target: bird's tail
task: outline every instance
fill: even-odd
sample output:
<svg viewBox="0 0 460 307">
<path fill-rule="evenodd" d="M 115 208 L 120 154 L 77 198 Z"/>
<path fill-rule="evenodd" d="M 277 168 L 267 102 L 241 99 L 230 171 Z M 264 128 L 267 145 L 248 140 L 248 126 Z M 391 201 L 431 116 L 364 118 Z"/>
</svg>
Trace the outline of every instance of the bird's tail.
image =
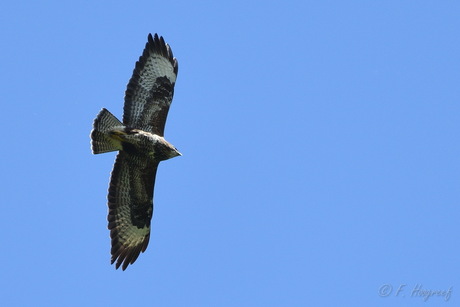
<svg viewBox="0 0 460 307">
<path fill-rule="evenodd" d="M 93 125 L 93 129 L 90 136 L 91 140 L 91 146 L 93 154 L 97 154 L 119 150 L 123 149 L 122 148 L 121 142 L 115 138 L 111 137 L 114 132 L 123 130 L 125 127 L 114 115 L 110 113 L 107 109 L 103 108 L 99 113 L 94 121 Z"/>
</svg>

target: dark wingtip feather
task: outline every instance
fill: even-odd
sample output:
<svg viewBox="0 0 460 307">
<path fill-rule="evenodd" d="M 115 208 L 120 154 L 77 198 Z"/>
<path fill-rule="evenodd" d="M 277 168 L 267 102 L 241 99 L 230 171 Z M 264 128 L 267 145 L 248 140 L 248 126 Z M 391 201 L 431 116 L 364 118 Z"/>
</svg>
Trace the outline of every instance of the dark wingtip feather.
<svg viewBox="0 0 460 307">
<path fill-rule="evenodd" d="M 112 239 L 112 246 L 111 253 L 112 255 L 111 260 L 111 264 L 114 264 L 116 261 L 115 268 L 117 269 L 121 266 L 123 272 L 131 264 L 135 262 L 139 256 L 141 252 L 143 253 L 146 249 L 148 244 L 150 235 L 147 235 L 142 243 L 135 246 L 124 246 L 119 242 L 117 238 L 119 236 L 114 236 Z"/>
<path fill-rule="evenodd" d="M 177 60 L 174 56 L 172 50 L 169 45 L 165 41 L 163 37 L 158 35 L 156 32 L 153 37 L 151 33 L 149 33 L 148 36 L 148 42 L 147 42 L 145 50 L 149 50 L 158 54 L 160 54 L 165 57 L 169 59 L 170 63 L 173 65 L 175 74 L 177 77 L 178 71 L 178 64 Z"/>
</svg>

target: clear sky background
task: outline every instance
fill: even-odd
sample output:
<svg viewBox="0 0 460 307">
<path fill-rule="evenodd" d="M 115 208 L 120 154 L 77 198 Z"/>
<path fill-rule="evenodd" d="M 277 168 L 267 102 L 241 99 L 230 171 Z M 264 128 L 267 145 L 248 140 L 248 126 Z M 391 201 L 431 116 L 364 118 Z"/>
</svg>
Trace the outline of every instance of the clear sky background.
<svg viewBox="0 0 460 307">
<path fill-rule="evenodd" d="M 0 300 L 2 306 L 458 306 L 460 299 L 459 242 L 460 1 L 127 1 L 3 1 L 0 5 L 0 50 L 1 128 Z M 179 73 L 165 134 L 184 156 L 161 163 L 157 176 L 152 234 L 148 250 L 124 272 L 110 265 L 110 242 L 106 218 L 107 188 L 115 154 L 91 155 L 89 137 L 93 119 L 103 106 L 121 118 L 125 88 L 150 32 L 165 36 L 179 62 Z M 450 296 L 430 296 L 425 303 L 422 291 L 447 291 L 452 287 Z"/>
</svg>

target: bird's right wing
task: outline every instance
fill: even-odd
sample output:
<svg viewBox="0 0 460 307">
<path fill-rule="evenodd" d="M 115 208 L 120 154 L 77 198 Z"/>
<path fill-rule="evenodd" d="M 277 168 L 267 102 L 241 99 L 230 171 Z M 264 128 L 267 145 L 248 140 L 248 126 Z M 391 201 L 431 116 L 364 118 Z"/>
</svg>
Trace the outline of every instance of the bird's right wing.
<svg viewBox="0 0 460 307">
<path fill-rule="evenodd" d="M 149 33 L 147 43 L 142 55 L 136 63 L 132 76 L 128 84 L 125 94 L 125 98 L 123 122 L 126 126 L 139 129 L 163 136 L 165 124 L 170 105 L 172 101 L 174 91 L 174 87 L 178 72 L 178 64 L 169 45 L 165 43 L 163 37 L 159 37 L 156 33 L 154 37 Z"/>
</svg>

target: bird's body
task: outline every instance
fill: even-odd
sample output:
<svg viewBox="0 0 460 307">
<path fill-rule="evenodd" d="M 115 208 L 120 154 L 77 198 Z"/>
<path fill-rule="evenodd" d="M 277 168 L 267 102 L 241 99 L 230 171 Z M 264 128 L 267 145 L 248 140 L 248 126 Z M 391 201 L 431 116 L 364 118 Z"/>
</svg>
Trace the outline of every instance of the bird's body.
<svg viewBox="0 0 460 307">
<path fill-rule="evenodd" d="M 153 37 L 149 34 L 147 43 L 142 56 L 137 63 L 125 94 L 125 100 L 123 122 L 121 122 L 106 109 L 102 109 L 94 121 L 91 137 L 92 150 L 94 154 L 115 151 L 119 151 L 112 171 L 108 196 L 108 219 L 112 245 L 112 263 L 116 262 L 116 269 L 121 265 L 124 271 L 129 264 L 134 263 L 140 253 L 146 250 L 150 236 L 150 224 L 153 213 L 153 192 L 157 168 L 160 162 L 180 155 L 176 148 L 164 139 L 163 134 L 166 119 L 173 95 L 175 82 L 178 70 L 177 60 L 173 57 L 172 51 L 162 38 L 157 35 Z"/>
</svg>

